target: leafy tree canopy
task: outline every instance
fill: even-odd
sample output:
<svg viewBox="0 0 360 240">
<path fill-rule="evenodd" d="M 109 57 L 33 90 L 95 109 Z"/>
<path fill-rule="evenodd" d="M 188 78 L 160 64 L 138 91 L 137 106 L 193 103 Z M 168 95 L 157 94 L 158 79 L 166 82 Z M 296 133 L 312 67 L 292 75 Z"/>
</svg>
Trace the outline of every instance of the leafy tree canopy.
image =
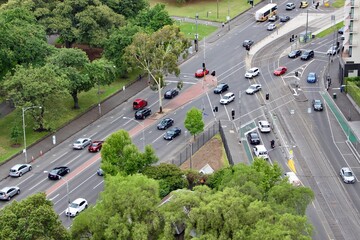
<svg viewBox="0 0 360 240">
<path fill-rule="evenodd" d="M 138 14 L 141 10 L 149 8 L 149 4 L 147 0 L 101 0 L 102 3 L 110 7 L 113 11 L 126 17 L 127 18 L 132 18 L 138 15 Z"/>
<path fill-rule="evenodd" d="M 173 21 L 168 13 L 165 9 L 165 5 L 163 4 L 157 4 L 152 8 L 143 9 L 139 14 L 138 14 L 134 20 L 134 24 L 136 24 L 140 26 L 145 29 L 151 29 L 152 32 L 155 32 L 167 25 L 172 25 Z"/>
<path fill-rule="evenodd" d="M 184 124 L 186 129 L 195 137 L 198 134 L 204 131 L 204 127 L 205 125 L 203 119 L 203 115 L 200 109 L 193 107 L 187 112 Z"/>
</svg>

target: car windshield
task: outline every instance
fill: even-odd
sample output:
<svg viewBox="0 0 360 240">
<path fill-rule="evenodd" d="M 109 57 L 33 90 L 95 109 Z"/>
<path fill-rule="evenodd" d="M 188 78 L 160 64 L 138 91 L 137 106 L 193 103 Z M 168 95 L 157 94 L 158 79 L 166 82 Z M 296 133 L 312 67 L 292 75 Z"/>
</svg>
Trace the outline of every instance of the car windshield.
<svg viewBox="0 0 360 240">
<path fill-rule="evenodd" d="M 315 100 L 314 103 L 316 105 L 320 105 L 321 104 L 320 100 Z"/>
<path fill-rule="evenodd" d="M 92 143 L 92 146 L 95 147 L 99 145 L 99 143 Z"/>
<path fill-rule="evenodd" d="M 227 99 L 231 98 L 230 97 L 230 95 L 226 95 L 222 98 Z"/>
<path fill-rule="evenodd" d="M 263 123 L 260 125 L 264 128 L 266 128 L 270 127 L 270 125 Z"/>
<path fill-rule="evenodd" d="M 54 169 L 49 172 L 52 174 L 57 175 L 57 174 L 59 170 L 60 169 Z"/>
<path fill-rule="evenodd" d="M 344 172 L 344 176 L 349 177 L 353 176 L 352 172 L 346 171 Z"/>
<path fill-rule="evenodd" d="M 308 77 L 313 78 L 315 77 L 315 73 L 309 73 Z"/>
<path fill-rule="evenodd" d="M 74 143 L 77 144 L 81 144 L 81 141 L 78 140 Z"/>
<path fill-rule="evenodd" d="M 69 207 L 72 208 L 78 208 L 79 206 L 79 204 L 72 202 L 74 203 L 71 203 Z"/>
<path fill-rule="evenodd" d="M 165 125 L 167 123 L 167 119 L 163 119 L 160 123 L 161 125 Z"/>
<path fill-rule="evenodd" d="M 168 130 L 170 131 L 167 131 L 167 135 L 174 135 L 175 133 L 176 132 L 172 130 Z"/>
<path fill-rule="evenodd" d="M 251 86 L 250 85 L 249 90 L 255 90 L 257 88 L 255 86 Z"/>
</svg>

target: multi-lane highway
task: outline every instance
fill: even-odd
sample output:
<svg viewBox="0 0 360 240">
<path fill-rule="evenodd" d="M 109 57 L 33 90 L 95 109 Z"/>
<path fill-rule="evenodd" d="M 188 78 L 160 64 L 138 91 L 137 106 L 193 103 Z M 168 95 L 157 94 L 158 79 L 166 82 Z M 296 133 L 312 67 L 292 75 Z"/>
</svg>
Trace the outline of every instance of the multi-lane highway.
<svg viewBox="0 0 360 240">
<path fill-rule="evenodd" d="M 18 185 L 21 189 L 21 194 L 15 198 L 20 200 L 33 193 L 45 191 L 53 203 L 65 226 L 70 227 L 72 220 L 64 215 L 68 202 L 80 197 L 87 199 L 90 204 L 95 204 L 103 187 L 103 178 L 95 174 L 100 162 L 100 154 L 87 152 L 87 150 L 72 150 L 72 143 L 79 137 L 89 137 L 93 140 L 103 140 L 112 133 L 120 129 L 128 130 L 133 137 L 133 141 L 141 150 L 144 144 L 152 144 L 161 162 L 169 162 L 187 142 L 190 136 L 183 134 L 172 141 L 166 141 L 162 138 L 164 131 L 156 130 L 156 125 L 164 116 L 174 118 L 175 125 L 185 130 L 183 122 L 187 111 L 194 106 L 205 112 L 204 120 L 207 126 L 216 120 L 231 120 L 231 109 L 236 110 L 235 124 L 243 126 L 255 126 L 258 120 L 267 119 L 276 127 L 271 134 L 260 134 L 262 142 L 270 150 L 270 139 L 276 139 L 277 147 L 269 152 L 271 162 L 278 162 L 288 172 L 288 167 L 283 155 L 291 149 L 294 153 L 294 158 L 298 174 L 303 184 L 312 188 L 315 193 L 316 199 L 307 211 L 309 218 L 316 228 L 314 239 L 356 239 L 360 229 L 358 210 L 360 206 L 358 184 L 346 185 L 341 182 L 338 173 L 340 167 L 349 165 L 355 169 L 359 166 L 346 144 L 346 138 L 331 111 L 326 106 L 323 112 L 308 112 L 313 98 L 323 99 L 321 94 L 325 88 L 321 78 L 325 73 L 328 60 L 326 52 L 332 41 L 332 36 L 322 40 L 314 40 L 307 44 L 296 46 L 305 49 L 310 48 L 315 51 L 315 58 L 309 61 L 291 60 L 286 57 L 292 47 L 288 39 L 292 32 L 302 32 L 305 25 L 297 29 L 292 29 L 293 22 L 279 24 L 280 28 L 288 28 L 289 34 L 271 42 L 255 54 L 250 62 L 242 43 L 246 39 L 252 39 L 256 43 L 277 32 L 266 31 L 266 26 L 270 23 L 256 23 L 252 15 L 258 7 L 242 15 L 232 26 L 232 30 L 216 41 L 201 45 L 200 52 L 180 66 L 181 72 L 179 77 L 168 76 L 166 89 L 175 87 L 178 80 L 184 81 L 184 88 L 179 95 L 172 100 L 163 100 L 165 114 L 155 114 L 140 123 L 129 119 L 133 119 L 132 100 L 138 97 L 148 100 L 153 113 L 158 110 L 158 95 L 149 89 L 144 90 L 72 137 L 58 145 L 35 162 L 32 172 L 26 174 L 20 178 L 7 178 L 0 183 L 1 186 Z M 204 61 L 210 72 L 216 70 L 218 82 L 229 83 L 230 91 L 236 94 L 235 101 L 225 106 L 218 104 L 221 96 L 212 93 L 213 84 L 194 78 L 194 72 L 201 67 Z M 70 167 L 71 173 L 59 181 L 49 181 L 45 172 L 55 167 L 63 165 Z M 260 68 L 261 75 L 251 80 L 245 79 L 244 74 L 248 65 Z M 262 92 L 247 96 L 244 92 L 251 83 L 262 83 Z M 280 15 L 286 14 L 293 18 L 300 13 L 298 9 L 285 13 L 285 1 L 278 2 Z M 317 73 L 321 80 L 314 84 L 306 83 L 306 77 L 309 71 Z M 286 74 L 279 77 L 273 75 L 273 69 L 284 64 L 288 69 Z M 301 96 L 294 96 L 294 82 L 301 86 L 295 89 Z M 265 100 L 264 93 L 270 93 L 270 100 Z M 211 110 L 218 105 L 219 111 L 215 113 Z M 299 78 L 295 77 L 294 71 L 299 71 Z M 1 207 L 9 203 L 2 202 Z"/>
</svg>

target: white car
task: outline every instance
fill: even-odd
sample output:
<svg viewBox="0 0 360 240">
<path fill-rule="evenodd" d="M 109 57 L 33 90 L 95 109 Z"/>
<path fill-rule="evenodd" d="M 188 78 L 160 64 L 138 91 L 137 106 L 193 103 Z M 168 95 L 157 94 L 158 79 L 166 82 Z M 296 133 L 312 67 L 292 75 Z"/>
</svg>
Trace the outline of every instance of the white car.
<svg viewBox="0 0 360 240">
<path fill-rule="evenodd" d="M 9 176 L 16 177 L 21 177 L 23 174 L 32 170 L 32 166 L 29 164 L 17 164 L 15 165 L 11 168 L 9 172 Z"/>
<path fill-rule="evenodd" d="M 254 67 L 250 69 L 245 73 L 245 78 L 252 78 L 259 75 L 260 72 L 259 69 L 260 68 Z"/>
<path fill-rule="evenodd" d="M 350 169 L 351 168 L 346 167 L 342 167 L 344 168 L 341 168 L 340 172 L 340 176 L 341 176 L 345 184 L 346 183 L 355 183 L 355 177 Z"/>
<path fill-rule="evenodd" d="M 271 127 L 268 121 L 262 120 L 263 121 L 259 121 L 258 124 L 258 125 L 260 132 L 265 133 L 269 133 L 271 131 Z"/>
<path fill-rule="evenodd" d="M 234 101 L 235 97 L 234 93 L 228 92 L 230 93 L 226 93 L 220 100 L 220 104 L 221 104 L 225 105 L 230 103 L 230 102 Z"/>
<path fill-rule="evenodd" d="M 69 204 L 68 208 L 65 209 L 65 215 L 68 216 L 73 217 L 77 216 L 77 215 L 88 207 L 88 203 L 85 199 L 81 198 L 79 198 L 75 200 L 70 204 Z"/>
<path fill-rule="evenodd" d="M 339 53 L 340 49 L 336 46 L 331 46 L 327 52 L 327 55 L 334 55 L 338 53 Z"/>
<path fill-rule="evenodd" d="M 261 84 L 253 84 L 251 85 L 250 85 L 246 91 L 246 94 L 253 94 L 261 90 Z"/>
<path fill-rule="evenodd" d="M 273 31 L 272 30 L 276 29 L 276 25 L 274 24 L 269 24 L 267 27 L 268 32 L 269 31 Z"/>
<path fill-rule="evenodd" d="M 73 148 L 76 149 L 84 149 L 84 148 L 92 143 L 92 140 L 89 138 L 80 138 L 73 143 Z"/>
<path fill-rule="evenodd" d="M 262 158 L 266 160 L 269 159 L 268 153 L 264 145 L 256 145 L 253 149 L 254 155 L 257 157 Z"/>
<path fill-rule="evenodd" d="M 286 10 L 292 10 L 296 8 L 294 7 L 296 7 L 294 3 L 287 3 L 286 6 Z"/>
</svg>

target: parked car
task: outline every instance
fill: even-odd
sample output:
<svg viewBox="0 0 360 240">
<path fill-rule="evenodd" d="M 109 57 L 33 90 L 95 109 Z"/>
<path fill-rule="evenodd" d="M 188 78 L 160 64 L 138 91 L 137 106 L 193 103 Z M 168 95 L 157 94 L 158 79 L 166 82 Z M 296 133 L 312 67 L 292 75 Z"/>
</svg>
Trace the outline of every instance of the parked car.
<svg viewBox="0 0 360 240">
<path fill-rule="evenodd" d="M 267 28 L 268 31 L 274 31 L 272 30 L 276 29 L 276 25 L 272 23 L 268 25 Z"/>
<path fill-rule="evenodd" d="M 173 139 L 181 134 L 181 129 L 177 127 L 173 127 L 175 128 L 172 128 L 165 133 L 163 137 L 166 140 L 173 140 Z"/>
<path fill-rule="evenodd" d="M 243 45 L 243 47 L 250 46 L 255 42 L 252 40 L 244 40 Z"/>
<path fill-rule="evenodd" d="M 73 148 L 76 149 L 83 149 L 92 143 L 92 140 L 89 138 L 80 138 L 76 140 L 73 144 Z"/>
<path fill-rule="evenodd" d="M 273 22 L 277 21 L 279 17 L 277 15 L 273 15 L 267 19 L 269 20 L 267 21 Z"/>
<path fill-rule="evenodd" d="M 81 198 L 79 198 L 75 200 L 65 209 L 65 215 L 68 216 L 73 217 L 77 216 L 77 215 L 88 207 L 88 203 L 85 199 Z"/>
<path fill-rule="evenodd" d="M 220 83 L 214 90 L 215 95 L 216 94 L 220 94 L 228 90 L 229 88 L 228 84 L 224 83 Z"/>
<path fill-rule="evenodd" d="M 253 84 L 251 85 L 250 85 L 246 91 L 246 94 L 250 94 L 250 95 L 255 93 L 261 90 L 261 86 L 262 88 L 261 84 Z"/>
<path fill-rule="evenodd" d="M 313 108 L 315 111 L 323 111 L 323 105 L 321 101 L 322 100 L 316 99 L 315 98 L 312 102 Z"/>
<path fill-rule="evenodd" d="M 169 89 L 171 90 L 167 90 L 164 94 L 164 98 L 167 99 L 171 99 L 178 95 L 179 93 L 180 92 L 176 89 Z"/>
<path fill-rule="evenodd" d="M 134 110 L 138 110 L 143 108 L 147 106 L 148 104 L 148 102 L 146 100 L 138 98 L 139 99 L 135 99 L 133 103 L 133 108 Z"/>
<path fill-rule="evenodd" d="M 309 4 L 308 3 L 307 1 L 301 1 L 300 4 L 300 8 L 307 8 Z"/>
<path fill-rule="evenodd" d="M 259 134 L 255 131 L 248 133 L 247 136 L 249 143 L 253 145 L 257 145 L 260 144 L 260 139 Z"/>
<path fill-rule="evenodd" d="M 342 27 L 338 30 L 338 34 L 342 34 L 340 35 L 344 34 L 344 31 L 345 27 L 344 26 Z"/>
<path fill-rule="evenodd" d="M 288 16 L 281 16 L 280 18 L 280 22 L 286 22 L 290 20 L 290 17 Z"/>
<path fill-rule="evenodd" d="M 252 78 L 258 76 L 260 73 L 259 68 L 255 67 L 253 67 L 246 71 L 245 76 L 245 78 Z"/>
<path fill-rule="evenodd" d="M 220 104 L 221 104 L 225 105 L 231 103 L 233 100 L 234 102 L 235 97 L 234 93 L 230 92 L 226 94 L 220 99 Z"/>
<path fill-rule="evenodd" d="M 195 73 L 195 77 L 198 78 L 204 77 L 204 72 L 206 76 L 207 75 L 209 74 L 209 70 L 207 69 L 205 69 L 205 71 L 202 69 L 198 69 Z"/>
<path fill-rule="evenodd" d="M 4 187 L 4 188 L 0 190 L 0 200 L 5 200 L 10 201 L 13 196 L 20 194 L 20 188 L 16 186 L 11 186 L 13 187 Z"/>
<path fill-rule="evenodd" d="M 297 58 L 297 57 L 302 55 L 302 51 L 300 50 L 294 50 L 292 51 L 288 54 L 289 59 L 290 58 Z"/>
<path fill-rule="evenodd" d="M 174 121 L 172 118 L 165 118 L 157 125 L 157 129 L 160 130 L 164 130 L 168 128 L 173 125 Z"/>
<path fill-rule="evenodd" d="M 286 73 L 287 69 L 286 67 L 282 66 L 278 67 L 278 68 L 274 70 L 274 74 L 275 76 L 279 76 Z"/>
<path fill-rule="evenodd" d="M 295 9 L 295 4 L 290 2 L 291 3 L 287 3 L 286 6 L 286 10 L 291 10 Z"/>
<path fill-rule="evenodd" d="M 339 53 L 340 50 L 341 49 L 336 46 L 332 46 L 328 49 L 327 54 L 328 55 L 337 55 L 335 54 Z"/>
<path fill-rule="evenodd" d="M 260 132 L 265 133 L 269 133 L 271 131 L 271 127 L 268 121 L 262 120 L 263 121 L 258 121 L 258 125 Z"/>
<path fill-rule="evenodd" d="M 98 176 L 103 176 L 104 175 L 104 171 L 100 168 L 99 168 L 96 173 L 97 173 Z"/>
<path fill-rule="evenodd" d="M 151 115 L 151 109 L 149 108 L 144 108 L 135 112 L 135 119 L 145 119 L 146 117 Z"/>
<path fill-rule="evenodd" d="M 15 177 L 21 177 L 23 174 L 32 170 L 32 166 L 29 164 L 17 164 L 15 165 L 10 169 L 9 174 L 10 176 Z"/>
<path fill-rule="evenodd" d="M 88 151 L 91 152 L 99 152 L 101 149 L 104 142 L 105 141 L 93 141 L 88 148 Z"/>
<path fill-rule="evenodd" d="M 317 79 L 317 77 L 316 73 L 312 72 L 311 71 L 308 75 L 307 80 L 308 83 L 316 83 Z"/>
<path fill-rule="evenodd" d="M 312 50 L 306 50 L 302 53 L 301 58 L 301 60 L 308 60 L 314 57 L 314 51 Z"/>
<path fill-rule="evenodd" d="M 65 166 L 60 166 L 62 167 L 57 167 L 52 170 L 48 173 L 48 178 L 52 180 L 58 180 L 62 178 L 60 177 L 62 177 L 69 173 L 70 172 L 70 168 L 69 168 Z"/>
<path fill-rule="evenodd" d="M 344 168 L 341 168 L 340 172 L 340 176 L 341 176 L 343 181 L 345 182 L 343 183 L 355 183 L 355 177 L 350 168 L 346 167 L 342 167 Z"/>
<path fill-rule="evenodd" d="M 265 159 L 266 161 L 269 158 L 267 150 L 264 145 L 255 145 L 257 146 L 253 147 L 253 151 L 255 156 L 261 158 Z"/>
</svg>

